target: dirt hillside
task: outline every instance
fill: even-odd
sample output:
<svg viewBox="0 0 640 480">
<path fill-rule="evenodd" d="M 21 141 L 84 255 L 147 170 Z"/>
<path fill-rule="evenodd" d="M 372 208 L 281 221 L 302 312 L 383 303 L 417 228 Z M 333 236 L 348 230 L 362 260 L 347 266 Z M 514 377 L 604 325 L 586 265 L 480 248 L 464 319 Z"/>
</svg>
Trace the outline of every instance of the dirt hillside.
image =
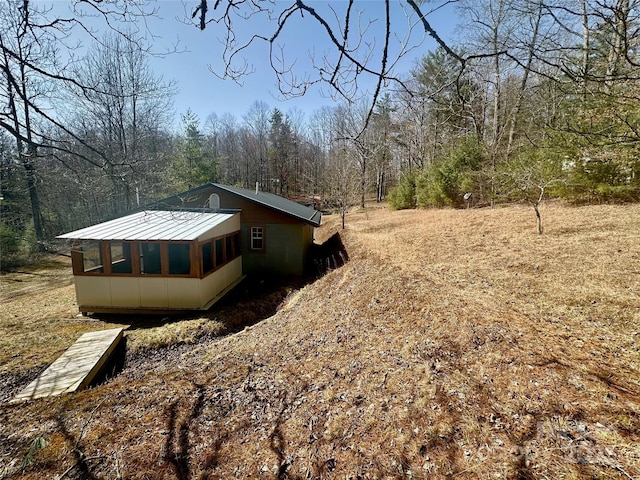
<svg viewBox="0 0 640 480">
<path fill-rule="evenodd" d="M 313 282 L 277 292 L 265 318 L 244 310 L 254 308 L 248 299 L 237 299 L 204 317 L 132 330 L 126 366 L 115 378 L 86 392 L 16 405 L 0 404 L 0 478 L 125 478 L 130 479 L 279 478 L 283 479 L 446 478 L 479 479 L 640 478 L 640 206 L 598 206 L 575 208 L 552 204 L 542 210 L 546 234 L 536 236 L 533 210 L 524 207 L 472 210 L 428 210 L 393 212 L 382 207 L 351 213 L 341 234 L 350 261 Z M 14 379 L 39 363 L 25 350 L 24 363 L 5 355 L 0 371 Z M 246 330 L 209 327 L 232 313 L 254 320 Z M 79 322 L 83 329 L 107 328 L 103 321 L 59 318 L 55 325 Z M 318 236 L 321 241 L 338 230 L 338 219 L 327 217 Z M 6 302 L 16 324 L 21 321 L 17 304 L 26 296 L 16 296 Z M 56 355 L 35 341 L 33 348 L 48 359 Z M 193 327 L 199 334 L 175 334 L 180 325 Z M 151 344 L 149 339 L 163 334 L 175 339 Z M 42 321 L 40 336 L 53 338 Z M 19 343 L 19 328 L 14 328 L 11 341 Z"/>
</svg>

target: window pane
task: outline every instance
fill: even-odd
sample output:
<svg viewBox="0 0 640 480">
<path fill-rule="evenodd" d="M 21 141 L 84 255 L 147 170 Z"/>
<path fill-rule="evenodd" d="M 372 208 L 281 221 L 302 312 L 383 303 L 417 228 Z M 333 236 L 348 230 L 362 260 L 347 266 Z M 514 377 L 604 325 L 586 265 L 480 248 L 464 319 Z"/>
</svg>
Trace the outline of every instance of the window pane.
<svg viewBox="0 0 640 480">
<path fill-rule="evenodd" d="M 210 242 L 203 244 L 201 248 L 202 252 L 203 274 L 206 274 L 214 269 L 213 254 L 213 243 Z"/>
<path fill-rule="evenodd" d="M 225 244 L 227 262 L 235 258 L 233 247 L 232 237 L 230 236 L 226 236 L 225 239 Z"/>
<path fill-rule="evenodd" d="M 190 244 L 168 244 L 169 264 L 169 274 L 177 274 L 186 275 L 190 274 L 190 269 L 191 265 L 190 258 Z"/>
<path fill-rule="evenodd" d="M 140 243 L 140 268 L 142 274 L 161 274 L 161 266 L 160 243 Z"/>
<path fill-rule="evenodd" d="M 224 264 L 224 246 L 223 239 L 220 238 L 215 240 L 215 264 L 216 268 Z"/>
<path fill-rule="evenodd" d="M 100 242 L 96 241 L 94 242 L 88 242 L 82 246 L 83 258 L 83 271 L 86 273 L 104 273 L 102 254 L 100 246 Z"/>
<path fill-rule="evenodd" d="M 240 242 L 241 236 L 239 232 L 238 232 L 233 235 L 234 251 L 234 256 L 236 256 L 236 257 L 241 255 L 241 244 Z"/>
<path fill-rule="evenodd" d="M 264 246 L 263 235 L 263 227 L 251 227 L 251 250 L 262 250 Z"/>
<path fill-rule="evenodd" d="M 130 243 L 122 242 L 110 242 L 111 260 L 111 269 L 112 273 L 123 273 L 132 274 L 132 268 L 131 247 Z"/>
</svg>

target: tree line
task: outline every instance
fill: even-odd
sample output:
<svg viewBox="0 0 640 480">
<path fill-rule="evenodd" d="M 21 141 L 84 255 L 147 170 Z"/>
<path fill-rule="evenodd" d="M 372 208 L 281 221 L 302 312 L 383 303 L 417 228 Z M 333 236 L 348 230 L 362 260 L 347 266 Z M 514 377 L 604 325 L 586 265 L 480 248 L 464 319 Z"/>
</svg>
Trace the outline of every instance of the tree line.
<svg viewBox="0 0 640 480">
<path fill-rule="evenodd" d="M 0 6 L 0 100 L 0 231 L 3 269 L 22 254 L 41 251 L 55 235 L 110 218 L 129 209 L 208 182 L 218 182 L 276 193 L 345 215 L 352 205 L 364 205 L 366 200 L 389 201 L 394 208 L 485 206 L 499 202 L 526 201 L 535 208 L 541 233 L 539 205 L 545 196 L 558 196 L 577 202 L 636 201 L 640 198 L 640 162 L 636 152 L 640 135 L 638 5 L 636 0 L 457 0 L 460 34 L 455 41 L 425 53 L 409 72 L 385 72 L 385 88 L 354 102 L 346 98 L 314 112 L 282 111 L 258 99 L 240 119 L 219 111 L 202 120 L 190 111 L 182 112 L 176 132 L 171 100 L 177 85 L 157 75 L 148 63 L 151 48 L 133 27 L 142 18 L 155 14 L 154 4 L 145 2 L 78 2 L 77 15 L 66 18 L 27 1 L 3 0 Z M 83 15 L 99 16 L 107 23 L 115 13 L 128 18 L 125 27 L 92 34 L 92 46 L 82 57 L 74 57 L 71 32 L 81 26 Z"/>
<path fill-rule="evenodd" d="M 600 1 L 483 0 L 462 2 L 460 13 L 465 32 L 453 56 L 440 49 L 425 55 L 412 77 L 414 94 L 405 94 L 402 111 L 412 112 L 413 118 L 405 118 L 412 130 L 400 126 L 399 131 L 404 143 L 415 149 L 400 185 L 393 193 L 391 201 L 395 207 L 488 205 L 501 201 L 523 200 L 534 206 L 541 234 L 539 205 L 545 195 L 559 196 L 575 202 L 636 201 L 640 198 L 640 160 L 638 156 L 638 101 L 639 57 L 638 2 L 631 0 Z M 472 52 L 486 52 L 488 56 L 474 57 Z"/>
</svg>

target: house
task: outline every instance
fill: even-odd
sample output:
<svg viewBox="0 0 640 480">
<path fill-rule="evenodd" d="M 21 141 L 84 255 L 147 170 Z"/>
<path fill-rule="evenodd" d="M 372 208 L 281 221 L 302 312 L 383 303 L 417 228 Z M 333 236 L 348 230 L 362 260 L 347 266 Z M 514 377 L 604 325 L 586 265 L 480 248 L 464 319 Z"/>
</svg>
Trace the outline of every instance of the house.
<svg viewBox="0 0 640 480">
<path fill-rule="evenodd" d="M 72 242 L 71 253 L 77 300 L 81 312 L 117 312 L 159 312 L 183 310 L 206 310 L 248 274 L 287 275 L 302 275 L 309 269 L 309 255 L 313 245 L 313 229 L 321 224 L 321 212 L 273 194 L 216 184 L 207 184 L 159 201 L 128 215 L 59 236 Z"/>
<path fill-rule="evenodd" d="M 243 268 L 244 274 L 297 275 L 301 275 L 309 270 L 309 256 L 313 243 L 314 228 L 321 225 L 321 212 L 277 195 L 261 191 L 209 183 L 157 202 L 153 206 L 160 209 L 173 208 L 236 209 L 241 211 L 241 245 Z"/>
<path fill-rule="evenodd" d="M 72 249 L 71 253 L 77 303 L 81 312 L 116 313 L 141 312 L 155 313 L 182 310 L 205 310 L 243 279 L 240 243 L 240 211 L 165 211 L 148 209 L 59 236 L 71 241 Z"/>
</svg>

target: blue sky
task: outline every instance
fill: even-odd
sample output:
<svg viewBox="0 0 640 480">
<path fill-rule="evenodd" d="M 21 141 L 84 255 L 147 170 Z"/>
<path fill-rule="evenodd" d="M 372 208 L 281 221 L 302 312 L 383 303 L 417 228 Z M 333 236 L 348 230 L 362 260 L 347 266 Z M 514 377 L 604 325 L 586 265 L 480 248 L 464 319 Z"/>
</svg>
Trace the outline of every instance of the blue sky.
<svg viewBox="0 0 640 480">
<path fill-rule="evenodd" d="M 153 44 L 154 51 L 161 52 L 175 45 L 182 52 L 153 58 L 151 63 L 155 73 L 176 81 L 178 92 L 174 100 L 177 124 L 182 113 L 190 109 L 204 122 L 209 114 L 216 113 L 219 117 L 226 113 L 233 114 L 239 121 L 257 99 L 286 112 L 297 109 L 307 117 L 323 106 L 335 104 L 334 100 L 328 97 L 329 89 L 325 86 L 315 86 L 302 97 L 283 101 L 276 84 L 276 78 L 268 62 L 268 48 L 266 43 L 261 43 L 246 51 L 246 59 L 253 67 L 254 73 L 243 78 L 243 86 L 229 79 L 225 80 L 216 77 L 209 69 L 221 72 L 221 48 L 219 38 L 223 31 L 217 24 L 210 24 L 203 32 L 191 24 L 185 24 L 185 11 L 188 16 L 199 2 L 192 0 L 177 1 L 161 0 L 155 2 L 159 16 L 148 22 L 148 29 L 156 35 Z M 296 73 L 302 75 L 313 70 L 309 66 L 309 53 L 318 56 L 330 49 L 327 38 L 312 18 L 295 16 L 279 43 L 286 53 L 288 61 L 295 62 Z M 372 21 L 367 33 L 367 41 L 379 43 L 381 34 L 384 2 L 377 0 L 363 0 L 356 3 L 362 17 L 362 24 L 367 25 Z M 419 58 L 435 46 L 435 42 L 428 37 L 422 44 L 423 31 L 417 27 L 416 34 L 411 39 L 411 44 L 421 44 L 406 55 L 396 67 L 396 73 L 407 74 Z M 455 11 L 451 6 L 427 17 L 434 28 L 445 38 L 450 38 L 455 22 Z M 408 22 L 398 0 L 392 0 L 392 15 L 396 29 L 393 36 L 405 38 Z M 258 32 L 270 32 L 274 24 L 259 20 L 252 23 L 244 22 L 238 24 L 237 31 L 244 36 Z M 313 0 L 310 4 L 329 19 L 332 12 L 326 8 L 332 3 L 338 16 L 347 2 L 340 0 L 330 2 Z M 362 91 L 373 88 L 373 79 L 361 83 Z M 277 0 L 275 4 L 290 5 L 292 1 Z M 66 2 L 59 0 L 55 8 L 62 8 Z M 432 2 L 425 2 L 424 9 L 432 8 Z"/>
</svg>

